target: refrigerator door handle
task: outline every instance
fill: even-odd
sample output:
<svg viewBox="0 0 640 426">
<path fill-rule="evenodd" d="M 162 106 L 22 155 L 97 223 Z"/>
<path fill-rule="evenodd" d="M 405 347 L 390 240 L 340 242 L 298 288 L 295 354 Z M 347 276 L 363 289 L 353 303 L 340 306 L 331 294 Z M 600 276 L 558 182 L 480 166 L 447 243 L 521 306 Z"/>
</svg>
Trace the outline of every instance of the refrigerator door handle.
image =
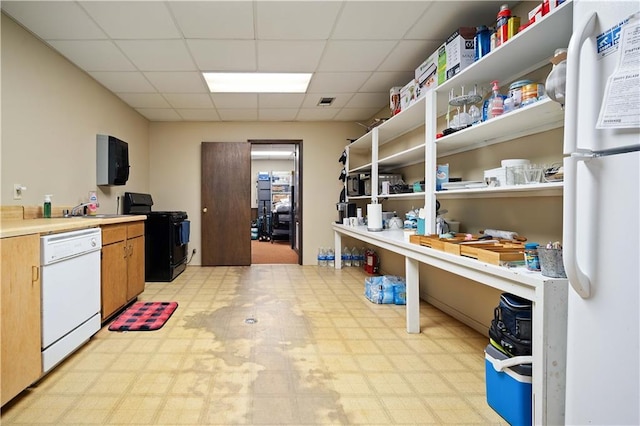
<svg viewBox="0 0 640 426">
<path fill-rule="evenodd" d="M 588 157 L 577 154 L 564 158 L 564 169 L 565 173 L 563 205 L 563 238 L 564 242 L 563 253 L 563 262 L 568 280 L 575 292 L 585 299 L 590 297 L 591 289 L 591 285 L 590 278 L 581 270 L 576 258 L 577 238 L 577 210 L 576 206 L 577 202 L 577 163 L 586 159 Z"/>
<path fill-rule="evenodd" d="M 564 150 L 564 154 L 570 154 L 577 151 L 578 101 L 578 95 L 580 59 L 580 55 L 581 47 L 589 36 L 594 32 L 597 14 L 594 12 L 589 18 L 582 22 L 581 26 L 574 31 L 569 43 L 567 55 L 567 68 L 566 81 L 565 104 Z"/>
</svg>

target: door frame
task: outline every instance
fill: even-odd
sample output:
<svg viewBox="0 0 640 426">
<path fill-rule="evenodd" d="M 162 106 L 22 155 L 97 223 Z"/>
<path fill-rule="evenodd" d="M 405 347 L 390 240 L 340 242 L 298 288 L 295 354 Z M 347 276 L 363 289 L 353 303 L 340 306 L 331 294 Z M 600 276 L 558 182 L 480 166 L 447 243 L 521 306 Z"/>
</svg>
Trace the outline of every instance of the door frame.
<svg viewBox="0 0 640 426">
<path fill-rule="evenodd" d="M 294 183 L 297 182 L 297 186 L 294 185 L 295 197 L 297 203 L 294 214 L 292 216 L 291 224 L 294 228 L 294 238 L 297 238 L 298 243 L 298 247 L 292 249 L 298 254 L 298 264 L 302 266 L 303 252 L 303 203 L 302 199 L 303 189 L 303 164 L 302 160 L 303 146 L 303 140 L 299 139 L 249 139 L 246 141 L 252 145 L 296 145 L 296 151 L 294 171 L 298 175 L 294 176 Z"/>
</svg>

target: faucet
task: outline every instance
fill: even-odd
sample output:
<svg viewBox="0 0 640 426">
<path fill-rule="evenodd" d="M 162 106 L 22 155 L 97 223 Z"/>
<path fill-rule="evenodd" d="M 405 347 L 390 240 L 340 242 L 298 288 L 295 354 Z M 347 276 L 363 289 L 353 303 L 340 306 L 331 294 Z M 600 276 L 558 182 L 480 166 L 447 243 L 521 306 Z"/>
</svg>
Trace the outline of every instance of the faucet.
<svg viewBox="0 0 640 426">
<path fill-rule="evenodd" d="M 81 211 L 79 210 L 92 204 L 96 204 L 97 207 L 99 207 L 99 204 L 95 203 L 82 203 L 78 205 L 74 207 L 73 207 L 70 213 L 70 216 L 80 216 L 82 215 L 78 213 Z"/>
</svg>

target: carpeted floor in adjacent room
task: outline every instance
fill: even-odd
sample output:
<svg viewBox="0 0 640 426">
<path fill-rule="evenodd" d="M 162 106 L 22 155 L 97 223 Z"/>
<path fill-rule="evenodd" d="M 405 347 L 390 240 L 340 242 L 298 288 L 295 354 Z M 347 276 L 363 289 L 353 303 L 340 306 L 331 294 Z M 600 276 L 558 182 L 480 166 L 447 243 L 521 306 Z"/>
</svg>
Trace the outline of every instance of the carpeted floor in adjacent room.
<svg viewBox="0 0 640 426">
<path fill-rule="evenodd" d="M 275 240 L 273 242 L 267 241 L 251 240 L 251 264 L 298 264 L 298 255 L 290 246 L 290 242 Z"/>
</svg>

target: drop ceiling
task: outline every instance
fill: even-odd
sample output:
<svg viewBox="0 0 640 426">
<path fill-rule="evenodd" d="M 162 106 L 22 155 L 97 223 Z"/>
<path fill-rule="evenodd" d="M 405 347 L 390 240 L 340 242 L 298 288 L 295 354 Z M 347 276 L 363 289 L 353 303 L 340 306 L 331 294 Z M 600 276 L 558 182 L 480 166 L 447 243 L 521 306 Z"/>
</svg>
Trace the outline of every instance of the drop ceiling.
<svg viewBox="0 0 640 426">
<path fill-rule="evenodd" d="M 151 121 L 367 121 L 388 105 L 390 87 L 404 85 L 413 77 L 415 68 L 434 51 L 459 26 L 475 26 L 493 22 L 502 1 L 299 1 L 2 1 L 1 7 L 4 12 Z M 301 94 L 210 94 L 202 75 L 203 71 L 274 72 L 313 72 L 307 93 Z M 317 106 L 321 98 L 336 98 L 329 106 Z"/>
</svg>

